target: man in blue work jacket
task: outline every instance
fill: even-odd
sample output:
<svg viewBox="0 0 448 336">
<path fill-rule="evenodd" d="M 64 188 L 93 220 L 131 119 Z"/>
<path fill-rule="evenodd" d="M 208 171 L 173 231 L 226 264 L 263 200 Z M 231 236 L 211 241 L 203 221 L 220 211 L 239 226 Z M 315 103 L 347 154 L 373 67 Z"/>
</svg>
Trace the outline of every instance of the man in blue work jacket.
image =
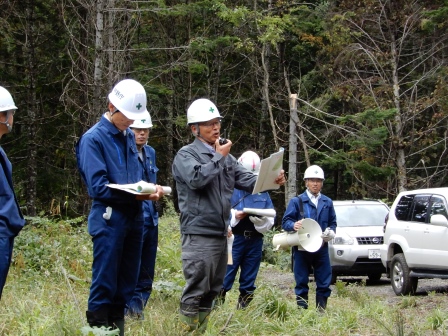
<svg viewBox="0 0 448 336">
<path fill-rule="evenodd" d="M 135 120 L 149 115 L 146 108 L 146 92 L 141 84 L 131 79 L 126 79 L 119 82 L 112 90 L 109 95 L 108 111 L 104 113 L 99 122 L 82 136 L 76 146 L 76 154 L 79 171 L 86 184 L 89 195 L 93 200 L 92 206 L 88 220 L 88 230 L 93 242 L 92 280 L 86 315 L 90 327 L 111 327 L 120 329 L 120 335 L 124 335 L 124 316 L 125 306 L 132 296 L 137 281 L 141 255 L 143 222 L 142 199 L 158 200 L 161 188 L 155 194 L 143 196 L 109 188 L 107 184 L 127 184 L 140 182 L 142 175 L 134 135 L 129 127 Z"/>
<path fill-rule="evenodd" d="M 12 165 L 2 147 L 0 147 L 0 203 L 0 299 L 4 287 L 11 262 L 14 240 L 25 224 L 24 218 L 22 214 L 14 191 L 12 179 Z M 11 95 L 8 90 L 0 86 L 0 139 L 4 135 L 11 132 L 13 124 L 14 114 L 17 109 Z"/>
<path fill-rule="evenodd" d="M 127 307 L 127 314 L 132 317 L 139 319 L 144 319 L 143 311 L 151 294 L 155 272 L 155 268 L 158 240 L 158 225 L 159 215 L 154 202 L 147 200 L 143 202 L 144 217 L 143 240 L 141 262 L 138 280 L 133 296 Z M 134 133 L 140 162 L 143 174 L 142 180 L 155 184 L 157 181 L 157 175 L 158 169 L 156 165 L 156 153 L 153 147 L 149 146 L 147 143 L 149 137 L 150 129 L 153 125 L 150 115 L 145 118 L 135 120 L 130 127 Z"/>
<path fill-rule="evenodd" d="M 296 246 L 293 247 L 293 267 L 296 284 L 295 291 L 297 304 L 299 308 L 307 309 L 308 305 L 309 279 L 310 269 L 313 268 L 316 285 L 316 307 L 322 311 L 326 309 L 328 297 L 330 296 L 331 292 L 330 286 L 332 273 L 327 242 L 334 238 L 337 224 L 335 211 L 332 200 L 321 193 L 324 180 L 324 173 L 321 167 L 316 165 L 312 165 L 305 170 L 304 177 L 305 184 L 307 188 L 305 192 L 291 199 L 284 214 L 282 222 L 282 226 L 285 231 L 296 231 L 302 227 L 302 219 L 307 218 L 313 219 L 320 225 L 322 232 L 323 245 L 315 252 L 311 252 L 301 249 Z"/>
</svg>

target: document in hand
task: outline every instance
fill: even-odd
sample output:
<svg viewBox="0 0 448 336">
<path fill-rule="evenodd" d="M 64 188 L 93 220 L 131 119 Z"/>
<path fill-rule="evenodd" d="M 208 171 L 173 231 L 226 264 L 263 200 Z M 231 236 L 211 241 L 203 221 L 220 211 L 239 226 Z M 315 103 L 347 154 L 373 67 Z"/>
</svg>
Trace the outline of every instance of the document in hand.
<svg viewBox="0 0 448 336">
<path fill-rule="evenodd" d="M 268 158 L 261 160 L 261 164 L 260 169 L 254 189 L 252 194 L 256 194 L 264 191 L 277 189 L 281 186 L 277 184 L 276 185 L 275 180 L 278 176 L 282 168 L 284 149 L 280 148 L 278 152 L 271 154 Z"/>
<path fill-rule="evenodd" d="M 275 209 L 265 209 L 247 208 L 243 208 L 243 212 L 248 214 L 251 215 L 262 216 L 271 217 L 275 217 L 276 215 L 276 213 Z"/>
<path fill-rule="evenodd" d="M 142 180 L 138 182 L 133 184 L 111 184 L 105 185 L 111 188 L 122 190 L 133 194 L 137 194 L 144 195 L 151 194 L 155 193 L 157 189 L 156 188 L 155 184 L 146 182 Z M 172 189 L 169 187 L 164 186 L 162 187 L 164 194 L 171 194 Z"/>
</svg>

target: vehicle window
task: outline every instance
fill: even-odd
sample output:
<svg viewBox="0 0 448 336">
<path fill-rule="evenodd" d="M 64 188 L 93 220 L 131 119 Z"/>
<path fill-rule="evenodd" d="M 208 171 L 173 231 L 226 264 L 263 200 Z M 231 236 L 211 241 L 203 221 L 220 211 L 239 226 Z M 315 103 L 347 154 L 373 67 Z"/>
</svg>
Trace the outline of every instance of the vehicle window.
<svg viewBox="0 0 448 336">
<path fill-rule="evenodd" d="M 444 197 L 435 195 L 434 194 L 431 198 L 430 212 L 430 216 L 437 214 L 439 214 L 444 215 L 448 220 L 448 218 L 447 212 L 445 204 L 446 203 Z"/>
<path fill-rule="evenodd" d="M 383 226 L 385 217 L 388 213 L 388 208 L 382 204 L 371 204 L 367 205 L 336 205 L 335 209 L 337 221 L 337 226 L 341 227 L 368 226 Z"/>
<path fill-rule="evenodd" d="M 412 210 L 411 221 L 420 222 L 424 223 L 427 222 L 428 214 L 428 208 L 430 196 L 428 195 L 416 195 L 414 199 L 413 208 Z"/>
<path fill-rule="evenodd" d="M 409 220 L 409 216 L 410 210 L 412 206 L 413 200 L 415 195 L 405 195 L 400 198 L 395 210 L 395 215 L 398 221 L 399 220 L 405 221 Z"/>
</svg>

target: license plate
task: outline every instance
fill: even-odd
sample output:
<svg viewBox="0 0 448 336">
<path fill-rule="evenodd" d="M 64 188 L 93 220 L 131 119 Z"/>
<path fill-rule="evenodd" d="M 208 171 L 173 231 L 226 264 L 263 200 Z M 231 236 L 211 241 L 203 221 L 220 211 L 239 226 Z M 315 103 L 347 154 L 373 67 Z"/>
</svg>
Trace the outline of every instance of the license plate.
<svg viewBox="0 0 448 336">
<path fill-rule="evenodd" d="M 381 255 L 380 254 L 380 250 L 378 249 L 369 249 L 368 252 L 368 258 L 371 259 L 380 259 Z"/>
</svg>

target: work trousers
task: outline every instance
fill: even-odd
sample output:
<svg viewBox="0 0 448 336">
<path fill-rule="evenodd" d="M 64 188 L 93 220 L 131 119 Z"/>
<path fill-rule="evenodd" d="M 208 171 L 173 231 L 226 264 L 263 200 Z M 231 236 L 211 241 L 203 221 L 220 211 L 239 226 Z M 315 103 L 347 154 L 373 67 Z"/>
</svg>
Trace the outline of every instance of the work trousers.
<svg viewBox="0 0 448 336">
<path fill-rule="evenodd" d="M 0 237 L 0 298 L 1 300 L 2 293 L 6 280 L 11 262 L 13 250 L 14 240 L 15 237 Z"/>
<path fill-rule="evenodd" d="M 294 259 L 294 275 L 296 283 L 295 290 L 296 296 L 304 297 L 308 297 L 309 286 L 308 285 L 311 267 L 314 271 L 314 277 L 316 284 L 316 296 L 329 297 L 331 293 L 330 285 L 331 283 L 331 277 L 332 273 L 327 242 L 318 251 L 314 252 L 302 251 L 297 249 L 297 247 L 293 247 Z"/>
<path fill-rule="evenodd" d="M 239 235 L 235 234 L 232 250 L 233 265 L 227 265 L 227 270 L 222 288 L 223 288 L 225 292 L 229 291 L 232 287 L 239 268 L 240 269 L 239 284 L 239 290 L 242 295 L 252 294 L 256 288 L 255 282 L 259 269 L 262 258 L 263 237 L 256 236 L 252 237 L 246 237 L 243 235 Z"/>
<path fill-rule="evenodd" d="M 204 308 L 211 308 L 213 304 L 214 299 L 221 289 L 226 271 L 227 259 L 227 240 L 226 236 L 213 236 L 191 235 L 186 234 L 182 236 L 182 263 L 183 271 L 186 282 L 180 301 L 181 314 L 193 317 L 199 313 L 199 307 Z"/>
<path fill-rule="evenodd" d="M 143 243 L 141 261 L 140 270 L 137 284 L 132 298 L 128 307 L 131 313 L 136 314 L 140 314 L 146 305 L 151 294 L 154 278 L 158 239 L 158 225 L 145 225 L 143 231 Z"/>
<path fill-rule="evenodd" d="M 94 204 L 89 216 L 88 229 L 93 241 L 92 283 L 90 289 L 90 295 L 88 301 L 88 310 L 92 312 L 102 310 L 106 307 L 114 307 L 114 311 L 121 311 L 124 316 L 124 308 L 131 298 L 135 288 L 137 281 L 140 263 L 143 235 L 143 219 L 139 220 L 120 211 L 113 210 L 109 220 L 103 218 L 106 208 L 102 205 L 98 204 Z"/>
</svg>

